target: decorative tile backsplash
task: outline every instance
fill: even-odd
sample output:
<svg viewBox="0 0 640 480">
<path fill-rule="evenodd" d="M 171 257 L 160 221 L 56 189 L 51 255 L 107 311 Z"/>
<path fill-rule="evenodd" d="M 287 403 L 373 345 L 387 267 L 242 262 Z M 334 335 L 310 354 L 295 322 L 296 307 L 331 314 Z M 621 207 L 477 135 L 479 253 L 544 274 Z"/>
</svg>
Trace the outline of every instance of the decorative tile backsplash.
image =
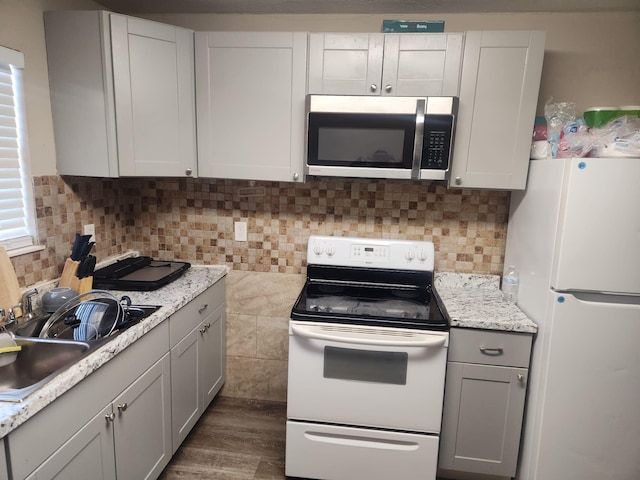
<svg viewBox="0 0 640 480">
<path fill-rule="evenodd" d="M 208 179 L 142 178 L 105 179 L 78 177 L 43 176 L 34 179 L 39 235 L 44 251 L 13 258 L 21 287 L 59 276 L 75 235 L 86 224 L 95 223 L 97 242 L 95 252 L 99 261 L 132 249 L 162 260 L 176 259 L 205 264 L 226 264 L 234 270 L 279 273 L 301 273 L 306 265 L 307 237 L 312 234 L 426 240 L 434 242 L 436 251 L 436 270 L 466 273 L 501 274 L 505 247 L 509 192 L 460 189 L 449 190 L 432 183 L 381 180 L 311 179 L 306 183 L 256 182 Z M 248 222 L 248 242 L 235 242 L 234 237 L 234 221 Z"/>
</svg>

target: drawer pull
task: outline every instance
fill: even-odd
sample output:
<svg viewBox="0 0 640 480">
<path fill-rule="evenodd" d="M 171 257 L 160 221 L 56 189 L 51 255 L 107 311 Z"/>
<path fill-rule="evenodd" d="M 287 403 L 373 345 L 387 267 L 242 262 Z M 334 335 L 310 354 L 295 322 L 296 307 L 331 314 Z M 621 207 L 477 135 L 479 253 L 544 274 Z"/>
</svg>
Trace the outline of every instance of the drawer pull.
<svg viewBox="0 0 640 480">
<path fill-rule="evenodd" d="M 115 413 L 111 412 L 113 413 L 106 414 L 105 417 L 106 421 L 109 422 L 113 422 L 115 419 Z"/>
<path fill-rule="evenodd" d="M 117 409 L 121 412 L 123 412 L 127 410 L 128 406 L 127 402 L 122 404 L 118 404 L 117 407 Z"/>
<path fill-rule="evenodd" d="M 199 314 L 201 314 L 208 308 L 208 304 L 204 304 L 198 311 Z"/>
<path fill-rule="evenodd" d="M 486 354 L 484 355 L 498 356 L 503 354 L 505 350 L 501 347 L 490 348 L 482 346 L 480 349 L 481 353 Z"/>
</svg>

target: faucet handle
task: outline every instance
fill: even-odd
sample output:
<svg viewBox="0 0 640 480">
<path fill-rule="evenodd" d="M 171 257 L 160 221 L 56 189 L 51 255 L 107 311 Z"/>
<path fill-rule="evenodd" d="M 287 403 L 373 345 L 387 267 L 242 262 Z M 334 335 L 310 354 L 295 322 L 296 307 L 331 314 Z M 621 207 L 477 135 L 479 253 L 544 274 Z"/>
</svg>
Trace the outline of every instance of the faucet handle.
<svg viewBox="0 0 640 480">
<path fill-rule="evenodd" d="M 38 290 L 35 288 L 29 290 L 23 294 L 22 299 L 20 306 L 22 307 L 22 316 L 28 319 L 33 318 L 33 307 L 32 298 L 38 294 Z"/>
</svg>

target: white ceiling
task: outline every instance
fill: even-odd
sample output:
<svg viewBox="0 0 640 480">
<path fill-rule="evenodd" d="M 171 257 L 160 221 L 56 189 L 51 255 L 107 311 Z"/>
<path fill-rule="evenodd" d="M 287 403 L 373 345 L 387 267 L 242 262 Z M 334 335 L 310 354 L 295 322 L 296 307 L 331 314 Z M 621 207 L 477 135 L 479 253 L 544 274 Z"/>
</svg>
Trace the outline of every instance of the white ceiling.
<svg viewBox="0 0 640 480">
<path fill-rule="evenodd" d="M 139 14 L 178 13 L 237 13 L 260 14 L 298 14 L 315 13 L 338 14 L 358 14 L 395 13 L 420 14 L 524 12 L 595 12 L 640 11 L 640 0 L 95 0 L 109 10 L 122 13 Z"/>
</svg>

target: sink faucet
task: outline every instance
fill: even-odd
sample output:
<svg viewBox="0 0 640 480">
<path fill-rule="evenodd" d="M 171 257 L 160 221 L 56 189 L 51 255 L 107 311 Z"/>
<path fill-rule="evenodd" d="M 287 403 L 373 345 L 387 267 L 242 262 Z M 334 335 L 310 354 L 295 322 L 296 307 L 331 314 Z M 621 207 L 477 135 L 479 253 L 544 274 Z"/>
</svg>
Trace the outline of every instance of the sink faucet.
<svg viewBox="0 0 640 480">
<path fill-rule="evenodd" d="M 29 290 L 23 294 L 22 299 L 20 305 L 22 308 L 22 315 L 24 320 L 27 321 L 33 319 L 35 315 L 33 312 L 33 308 L 32 297 L 38 294 L 38 289 L 34 288 Z"/>
</svg>

